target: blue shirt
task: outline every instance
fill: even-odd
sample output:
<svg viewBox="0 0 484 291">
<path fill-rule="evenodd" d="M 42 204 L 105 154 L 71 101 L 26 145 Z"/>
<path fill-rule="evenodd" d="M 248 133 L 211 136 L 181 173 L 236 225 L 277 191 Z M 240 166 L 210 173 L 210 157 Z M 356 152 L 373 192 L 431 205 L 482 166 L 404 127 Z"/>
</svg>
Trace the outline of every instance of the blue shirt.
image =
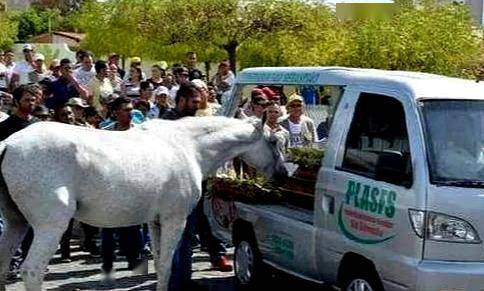
<svg viewBox="0 0 484 291">
<path fill-rule="evenodd" d="M 45 104 L 48 108 L 53 109 L 67 103 L 70 98 L 75 97 L 79 97 L 79 93 L 73 84 L 62 78 L 59 79 L 51 83 L 49 87 L 49 91 L 53 94 L 50 98 L 46 99 Z"/>
</svg>

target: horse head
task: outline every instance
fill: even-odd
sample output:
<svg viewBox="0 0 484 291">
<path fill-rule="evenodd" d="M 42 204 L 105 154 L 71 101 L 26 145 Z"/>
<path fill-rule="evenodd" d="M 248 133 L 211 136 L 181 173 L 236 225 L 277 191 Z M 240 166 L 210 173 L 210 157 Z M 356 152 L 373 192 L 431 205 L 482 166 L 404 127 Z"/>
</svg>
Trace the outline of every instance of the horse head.
<svg viewBox="0 0 484 291">
<path fill-rule="evenodd" d="M 258 171 L 271 180 L 280 181 L 286 178 L 288 174 L 285 166 L 284 165 L 284 156 L 277 145 L 278 141 L 274 134 L 264 129 L 264 124 L 258 119 L 254 118 L 245 119 L 254 126 L 253 141 L 252 145 L 249 150 L 240 155 L 241 159 L 251 166 L 256 168 Z"/>
</svg>

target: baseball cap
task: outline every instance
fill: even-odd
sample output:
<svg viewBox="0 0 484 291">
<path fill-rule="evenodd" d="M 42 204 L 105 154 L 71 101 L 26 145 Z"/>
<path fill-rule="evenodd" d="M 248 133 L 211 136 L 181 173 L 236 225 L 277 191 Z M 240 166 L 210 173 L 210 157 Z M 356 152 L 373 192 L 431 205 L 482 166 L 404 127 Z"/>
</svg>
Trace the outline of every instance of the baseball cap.
<svg viewBox="0 0 484 291">
<path fill-rule="evenodd" d="M 139 57 L 133 57 L 130 59 L 130 63 L 141 63 L 141 58 Z"/>
<path fill-rule="evenodd" d="M 193 79 L 191 82 L 199 89 L 203 88 L 208 91 L 208 87 L 206 83 L 203 80 L 199 79 Z"/>
<path fill-rule="evenodd" d="M 40 53 L 37 53 L 35 54 L 33 59 L 36 61 L 36 60 L 40 60 L 45 61 L 45 59 L 44 55 Z"/>
<path fill-rule="evenodd" d="M 159 86 L 154 92 L 155 96 L 159 96 L 164 94 L 168 96 L 169 95 L 169 91 L 167 87 L 163 86 Z"/>
<path fill-rule="evenodd" d="M 302 96 L 299 95 L 295 93 L 291 95 L 288 98 L 288 100 L 286 106 L 287 108 L 291 103 L 295 102 L 299 102 L 304 103 L 304 101 L 302 97 Z"/>
<path fill-rule="evenodd" d="M 32 51 L 33 50 L 33 46 L 30 44 L 25 44 L 23 47 L 24 52 L 25 50 L 29 50 Z"/>
<path fill-rule="evenodd" d="M 72 98 L 70 98 L 66 105 L 73 106 L 78 106 L 84 108 L 85 108 L 89 107 L 83 99 L 76 97 Z"/>
</svg>

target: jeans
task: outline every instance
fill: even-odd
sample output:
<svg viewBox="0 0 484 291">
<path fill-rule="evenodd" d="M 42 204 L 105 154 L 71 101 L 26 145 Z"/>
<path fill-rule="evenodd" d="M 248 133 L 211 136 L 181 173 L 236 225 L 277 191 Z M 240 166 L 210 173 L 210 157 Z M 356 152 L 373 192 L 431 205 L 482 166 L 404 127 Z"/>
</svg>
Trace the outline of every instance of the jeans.
<svg viewBox="0 0 484 291">
<path fill-rule="evenodd" d="M 185 229 L 175 251 L 172 262 L 171 274 L 169 282 L 169 291 L 176 291 L 185 290 L 184 286 L 190 282 L 191 276 L 192 254 L 193 256 L 192 244 L 195 234 L 198 232 L 200 236 L 201 244 L 207 247 L 212 262 L 214 262 L 221 257 L 220 256 L 225 255 L 226 251 L 221 241 L 214 237 L 211 231 L 208 219 L 203 211 L 203 204 L 204 199 L 202 198 L 187 219 Z"/>
<path fill-rule="evenodd" d="M 119 228 L 104 228 L 101 233 L 102 241 L 102 257 L 103 259 L 102 270 L 107 273 L 111 272 L 113 266 L 113 262 L 115 258 L 115 242 L 114 235 L 117 234 L 119 241 L 120 249 L 126 256 L 128 263 L 128 269 L 132 270 L 138 266 L 142 261 L 142 256 L 143 240 L 140 226 L 134 226 Z"/>
<path fill-rule="evenodd" d="M 99 229 L 90 225 L 80 222 L 80 225 L 82 229 L 84 234 L 84 238 L 82 244 L 82 246 L 84 250 L 92 253 L 96 253 L 98 252 L 98 248 L 96 244 L 95 237 L 95 236 L 99 231 Z"/>
<path fill-rule="evenodd" d="M 168 291 L 183 291 L 187 288 L 184 288 L 191 280 L 192 251 L 192 242 L 196 227 L 197 213 L 195 208 L 187 219 L 185 229 L 175 251 L 172 261 L 171 271 L 171 275 L 169 280 L 169 284 Z"/>
<path fill-rule="evenodd" d="M 64 233 L 62 237 L 60 242 L 61 256 L 62 259 L 66 259 L 70 258 L 71 253 L 70 250 L 70 241 L 72 236 L 73 224 L 74 219 L 71 219 L 68 226 L 67 230 Z"/>
</svg>

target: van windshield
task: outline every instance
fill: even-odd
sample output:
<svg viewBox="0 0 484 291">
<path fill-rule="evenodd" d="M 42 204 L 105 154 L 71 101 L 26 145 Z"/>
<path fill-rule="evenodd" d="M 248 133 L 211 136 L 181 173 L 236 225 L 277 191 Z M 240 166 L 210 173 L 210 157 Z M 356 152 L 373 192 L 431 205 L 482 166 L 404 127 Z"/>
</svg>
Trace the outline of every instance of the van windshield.
<svg viewBox="0 0 484 291">
<path fill-rule="evenodd" d="M 468 187 L 484 187 L 484 100 L 424 100 L 421 112 L 425 126 L 425 135 L 429 159 L 429 165 L 431 176 L 431 182 L 435 184 Z"/>
</svg>

